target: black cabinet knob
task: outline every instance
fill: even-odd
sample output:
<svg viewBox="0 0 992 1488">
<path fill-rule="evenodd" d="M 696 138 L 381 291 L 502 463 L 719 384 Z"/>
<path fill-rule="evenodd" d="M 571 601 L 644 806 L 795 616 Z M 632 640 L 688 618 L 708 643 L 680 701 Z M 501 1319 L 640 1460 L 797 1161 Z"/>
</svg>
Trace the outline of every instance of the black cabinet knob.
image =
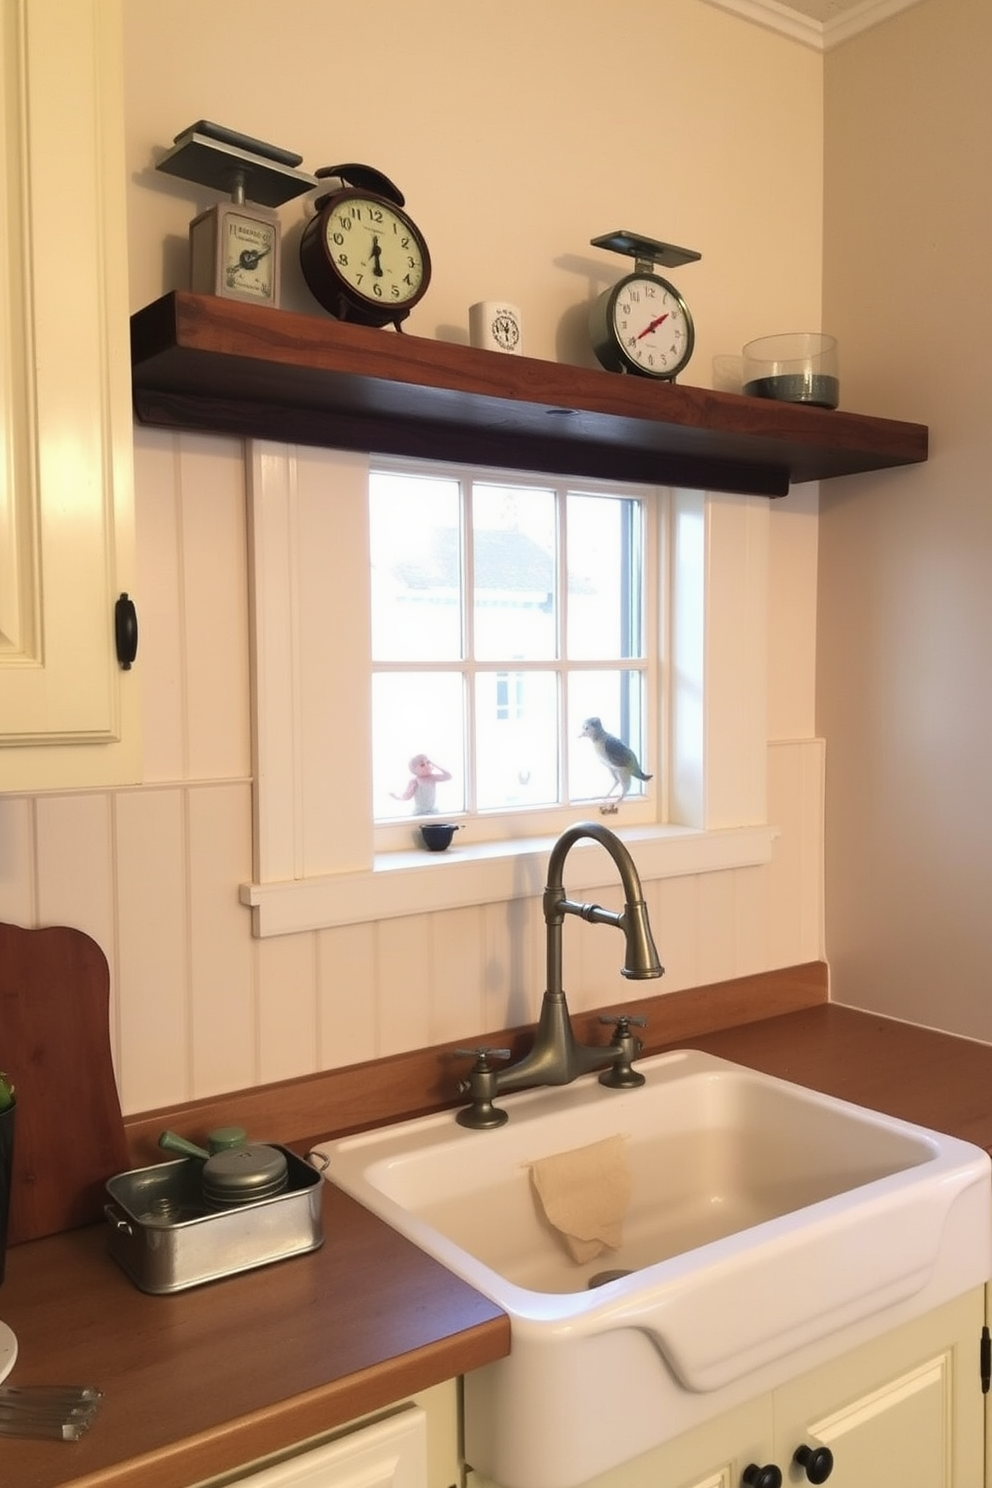
<svg viewBox="0 0 992 1488">
<path fill-rule="evenodd" d="M 804 1468 L 807 1480 L 813 1484 L 822 1484 L 830 1477 L 834 1464 L 833 1455 L 829 1448 L 823 1446 L 812 1448 L 802 1444 L 795 1450 L 793 1459 L 795 1463 Z"/>
<path fill-rule="evenodd" d="M 741 1482 L 749 1488 L 781 1488 L 782 1482 L 782 1473 L 776 1464 L 769 1464 L 762 1466 L 751 1464 L 744 1469 Z"/>
<path fill-rule="evenodd" d="M 138 641 L 138 625 L 135 605 L 127 593 L 122 592 L 115 604 L 115 642 L 117 658 L 122 670 L 130 669 L 137 655 Z"/>
</svg>

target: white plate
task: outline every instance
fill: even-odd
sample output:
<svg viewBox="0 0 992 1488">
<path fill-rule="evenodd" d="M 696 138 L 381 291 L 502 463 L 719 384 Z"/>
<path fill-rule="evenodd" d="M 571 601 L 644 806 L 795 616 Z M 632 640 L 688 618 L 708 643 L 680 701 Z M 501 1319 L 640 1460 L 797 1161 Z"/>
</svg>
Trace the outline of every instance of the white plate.
<svg viewBox="0 0 992 1488">
<path fill-rule="evenodd" d="M 18 1348 L 16 1336 L 6 1324 L 0 1321 L 0 1383 L 4 1380 L 13 1368 L 16 1359 Z"/>
</svg>

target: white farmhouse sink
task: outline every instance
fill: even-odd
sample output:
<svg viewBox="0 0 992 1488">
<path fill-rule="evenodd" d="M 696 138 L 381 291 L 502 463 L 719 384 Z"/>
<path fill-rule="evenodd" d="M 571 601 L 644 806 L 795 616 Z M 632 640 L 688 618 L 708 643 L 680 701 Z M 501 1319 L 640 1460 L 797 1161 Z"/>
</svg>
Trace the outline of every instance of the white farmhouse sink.
<svg viewBox="0 0 992 1488">
<path fill-rule="evenodd" d="M 471 1465 L 507 1488 L 570 1488 L 787 1379 L 931 1309 L 992 1276 L 992 1193 L 989 1157 L 976 1147 L 691 1050 L 639 1061 L 647 1085 L 624 1092 L 604 1089 L 593 1074 L 564 1087 L 499 1097 L 511 1120 L 497 1130 L 467 1131 L 450 1112 L 351 1137 L 320 1147 L 327 1177 L 500 1305 L 511 1319 L 511 1356 L 466 1377 L 466 1455 Z M 539 1209 L 528 1170 L 533 1161 L 621 1135 L 633 1185 L 620 1248 L 578 1265 Z M 609 1268 L 630 1273 L 590 1290 L 589 1278 Z"/>
</svg>

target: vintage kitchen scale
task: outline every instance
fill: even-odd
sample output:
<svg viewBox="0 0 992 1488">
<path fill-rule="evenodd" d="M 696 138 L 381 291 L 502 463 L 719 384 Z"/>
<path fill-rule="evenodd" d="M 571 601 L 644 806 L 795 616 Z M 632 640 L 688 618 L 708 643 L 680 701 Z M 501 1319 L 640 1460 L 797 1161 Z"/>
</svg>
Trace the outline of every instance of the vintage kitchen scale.
<svg viewBox="0 0 992 1488">
<path fill-rule="evenodd" d="M 589 315 L 589 335 L 597 358 L 607 370 L 673 382 L 691 358 L 694 345 L 694 326 L 689 307 L 676 287 L 656 272 L 656 266 L 677 267 L 701 259 L 701 253 L 621 229 L 592 239 L 591 245 L 634 258 L 634 269 L 592 302 Z"/>
<path fill-rule="evenodd" d="M 302 156 L 203 119 L 176 135 L 173 147 L 156 165 L 160 171 L 224 192 L 228 199 L 203 212 L 190 223 L 190 288 L 195 292 L 212 294 L 242 302 L 273 306 L 279 305 L 281 235 L 279 218 L 273 209 L 315 187 L 316 178 L 298 169 Z"/>
</svg>

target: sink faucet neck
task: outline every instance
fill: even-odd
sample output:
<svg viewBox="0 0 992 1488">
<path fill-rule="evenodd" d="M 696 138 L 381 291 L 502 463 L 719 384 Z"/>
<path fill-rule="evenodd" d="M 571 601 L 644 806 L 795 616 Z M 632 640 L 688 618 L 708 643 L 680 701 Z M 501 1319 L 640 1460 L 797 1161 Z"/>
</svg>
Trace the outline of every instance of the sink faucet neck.
<svg viewBox="0 0 992 1488">
<path fill-rule="evenodd" d="M 630 1060 L 641 1046 L 629 1031 L 630 1018 L 621 1020 L 623 1026 L 608 1046 L 581 1045 L 575 1037 L 563 988 L 562 929 L 566 915 L 575 915 L 589 922 L 613 925 L 624 932 L 626 949 L 621 975 L 633 979 L 655 978 L 664 973 L 652 936 L 638 873 L 628 849 L 612 831 L 597 822 L 578 822 L 564 831 L 551 849 L 542 909 L 546 926 L 547 980 L 533 1048 L 517 1063 L 499 1071 L 485 1070 L 486 1097 L 532 1085 L 563 1085 L 592 1070 L 606 1067 L 602 1082 L 622 1089 L 643 1082 L 643 1078 L 631 1069 Z M 564 863 L 572 847 L 585 837 L 599 843 L 610 854 L 619 873 L 624 892 L 625 906 L 621 913 L 567 899 L 564 884 Z M 474 1070 L 466 1085 L 473 1094 L 473 1105 L 459 1114 L 458 1121 L 467 1126 L 492 1125 L 491 1115 L 484 1121 L 476 1119 L 481 1089 Z"/>
</svg>

